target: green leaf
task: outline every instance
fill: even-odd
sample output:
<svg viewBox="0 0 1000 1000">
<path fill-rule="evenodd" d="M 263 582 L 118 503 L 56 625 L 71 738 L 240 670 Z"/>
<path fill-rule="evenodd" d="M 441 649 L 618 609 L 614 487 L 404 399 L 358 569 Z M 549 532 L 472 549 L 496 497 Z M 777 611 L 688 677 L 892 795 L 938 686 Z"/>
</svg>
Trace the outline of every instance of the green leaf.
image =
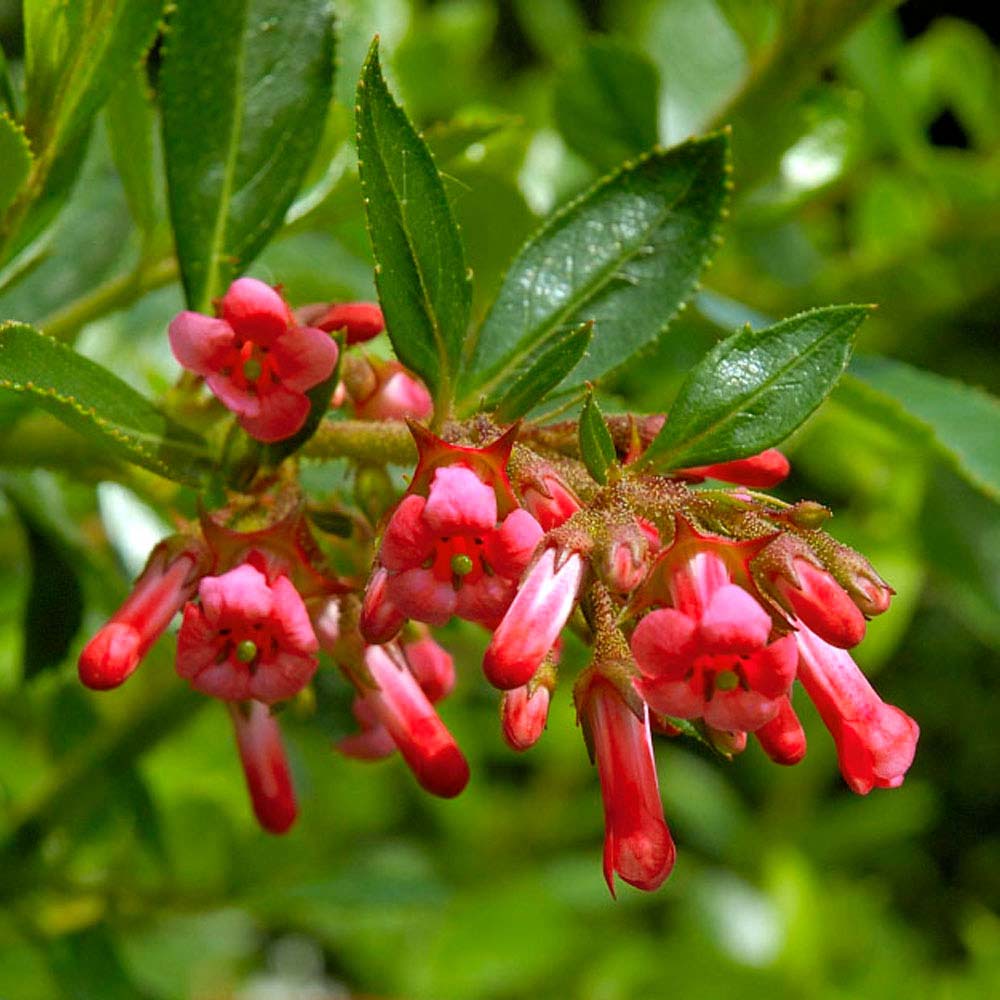
<svg viewBox="0 0 1000 1000">
<path fill-rule="evenodd" d="M 495 418 L 502 423 L 511 422 L 521 417 L 543 402 L 549 394 L 582 359 L 592 338 L 593 323 L 588 321 L 555 340 L 534 358 L 532 363 L 505 391 L 496 405 Z"/>
<path fill-rule="evenodd" d="M 0 115 L 0 214 L 10 205 L 29 176 L 33 160 L 29 143 L 21 126 L 12 120 L 6 112 Z"/>
<path fill-rule="evenodd" d="M 855 332 L 870 310 L 863 306 L 835 306 L 809 311 L 758 331 L 747 327 L 716 345 L 688 375 L 662 429 L 643 456 L 641 463 L 664 471 L 746 457 L 781 442 L 820 405 L 847 365 Z"/>
<path fill-rule="evenodd" d="M 358 160 L 369 231 L 376 264 L 376 281 L 389 335 L 399 360 L 422 377 L 435 396 L 436 408 L 443 413 L 450 403 L 467 328 L 472 291 L 461 240 L 439 173 L 427 148 L 389 92 L 381 72 L 377 37 L 370 49 L 361 74 L 357 92 Z"/>
<path fill-rule="evenodd" d="M 26 0 L 24 7 L 26 109 L 24 125 L 37 153 L 51 159 L 83 132 L 115 86 L 152 44 L 164 5 L 158 0 Z"/>
<path fill-rule="evenodd" d="M 208 313 L 211 300 L 254 259 L 278 228 L 303 179 L 319 143 L 331 95 L 334 53 L 333 16 L 328 0 L 221 0 L 212 4 L 198 0 L 177 0 L 164 47 L 160 86 L 169 206 L 184 287 L 190 308 Z"/>
<path fill-rule="evenodd" d="M 472 146 L 517 123 L 518 119 L 510 115 L 483 113 L 479 112 L 474 114 L 463 115 L 451 120 L 436 123 L 423 131 L 422 137 L 427 144 L 436 162 L 444 164 L 461 156 Z"/>
<path fill-rule="evenodd" d="M 613 440 L 602 413 L 591 391 L 587 397 L 582 410 L 578 430 L 581 456 L 592 478 L 603 485 L 608 479 L 608 470 L 616 461 L 616 453 Z"/>
<path fill-rule="evenodd" d="M 602 171 L 611 169 L 626 159 L 642 153 L 655 145 L 658 137 L 658 106 L 659 76 L 655 64 L 646 56 L 631 46 L 610 38 L 590 40 L 580 51 L 575 61 L 560 73 L 555 82 L 553 111 L 556 125 L 568 146 Z"/>
<path fill-rule="evenodd" d="M 137 226 L 147 235 L 155 228 L 157 218 L 156 178 L 153 155 L 153 134 L 155 115 L 148 93 L 148 87 L 144 66 L 137 66 L 127 73 L 112 92 L 105 110 L 109 144 L 124 190 L 130 212 Z"/>
<path fill-rule="evenodd" d="M 149 469 L 167 478 L 193 485 L 199 485 L 210 467 L 208 448 L 203 438 L 168 418 L 150 402 L 105 368 L 76 353 L 72 349 L 24 324 L 8 323 L 0 326 L 0 389 L 26 394 L 69 426 L 107 446 L 118 457 Z"/>
<path fill-rule="evenodd" d="M 549 219 L 514 260 L 479 334 L 466 380 L 466 405 L 503 384 L 532 356 L 569 328 L 591 319 L 595 321 L 594 336 L 587 356 L 562 384 L 567 390 L 606 375 L 656 340 L 691 293 L 711 253 L 727 193 L 728 143 L 724 132 L 648 155 L 598 183 L 593 189 Z"/>
<path fill-rule="evenodd" d="M 24 529 L 31 565 L 31 581 L 23 616 L 24 644 L 22 676 L 27 679 L 62 663 L 82 622 L 83 612 L 83 596 L 72 553 L 61 543 L 57 533 L 52 531 L 41 517 L 25 503 L 14 489 L 7 488 L 5 495 L 18 514 Z"/>
<path fill-rule="evenodd" d="M 970 484 L 993 500 L 1000 500 L 1000 401 L 986 392 L 888 358 L 864 356 L 855 358 L 838 394 L 853 410 L 872 415 L 884 426 L 894 427 L 906 438 L 917 437 L 924 440 Z"/>
<path fill-rule="evenodd" d="M 8 62 L 2 45 L 0 45 L 0 108 L 15 118 L 19 117 L 19 108 L 18 95 L 11 78 Z"/>
</svg>

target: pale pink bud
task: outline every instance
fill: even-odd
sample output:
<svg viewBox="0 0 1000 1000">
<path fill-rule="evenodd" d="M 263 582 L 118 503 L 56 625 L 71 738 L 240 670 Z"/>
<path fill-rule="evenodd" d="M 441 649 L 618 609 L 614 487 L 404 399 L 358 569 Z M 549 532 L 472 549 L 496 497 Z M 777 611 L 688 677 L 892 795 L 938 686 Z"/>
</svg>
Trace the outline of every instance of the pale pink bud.
<svg viewBox="0 0 1000 1000">
<path fill-rule="evenodd" d="M 652 748 L 647 709 L 644 705 L 642 718 L 637 718 L 616 689 L 603 678 L 595 677 L 591 681 L 582 706 L 583 721 L 588 730 L 600 778 L 605 817 L 604 872 L 611 894 L 615 896 L 614 873 L 638 889 L 650 891 L 658 888 L 671 872 L 675 859 L 675 846 L 664 818 Z"/>
<path fill-rule="evenodd" d="M 841 772 L 851 789 L 860 794 L 866 794 L 874 787 L 892 788 L 900 786 L 914 756 L 920 730 L 915 721 L 898 708 L 883 702 L 847 652 L 826 642 L 807 628 L 801 626 L 795 637 L 799 650 L 799 677 L 835 741 Z"/>
<path fill-rule="evenodd" d="M 296 820 L 297 810 L 293 784 L 278 725 L 267 707 L 259 702 L 252 701 L 239 704 L 230 703 L 229 708 L 234 725 L 238 748 L 254 812 L 262 827 L 269 832 L 279 834 L 286 832 Z"/>
<path fill-rule="evenodd" d="M 503 739 L 512 749 L 519 752 L 527 750 L 538 741 L 547 724 L 550 699 L 550 690 L 543 684 L 539 684 L 529 697 L 529 686 L 526 685 L 504 692 L 501 711 Z"/>
<path fill-rule="evenodd" d="M 585 563 L 579 554 L 570 552 L 560 567 L 556 568 L 557 550 L 548 547 L 529 571 L 493 637 L 484 657 L 484 671 L 491 684 L 502 689 L 517 688 L 528 682 L 554 644 L 571 613 L 583 578 Z"/>
<path fill-rule="evenodd" d="M 359 630 L 366 640 L 373 643 L 382 643 L 390 641 L 398 632 L 405 622 L 407 618 L 396 606 L 389 596 L 387 590 L 389 574 L 385 568 L 377 568 L 371 577 L 365 592 L 359 624 Z"/>
<path fill-rule="evenodd" d="M 604 581 L 612 591 L 627 595 L 644 581 L 648 568 L 647 559 L 649 552 L 649 544 L 647 536 L 638 524 L 620 526 L 613 530 L 605 554 L 603 570 Z"/>
<path fill-rule="evenodd" d="M 429 417 L 433 411 L 433 400 L 425 385 L 397 362 L 390 361 L 380 365 L 375 369 L 376 383 L 371 392 L 360 398 L 353 392 L 356 417 L 371 420 L 400 420 L 408 417 L 419 420 Z"/>
<path fill-rule="evenodd" d="M 807 745 L 805 733 L 788 697 L 780 699 L 778 711 L 775 717 L 754 733 L 766 754 L 776 763 L 787 766 L 795 765 L 805 756 Z"/>
<path fill-rule="evenodd" d="M 130 595 L 106 625 L 98 631 L 81 653 L 78 664 L 80 680 L 92 689 L 108 689 L 116 687 L 130 676 L 153 644 L 197 587 L 198 579 L 196 568 L 201 558 L 193 551 L 185 551 L 170 560 L 162 547 L 153 556 L 134 586 Z"/>
<path fill-rule="evenodd" d="M 530 482 L 522 491 L 522 499 L 524 506 L 534 517 L 546 532 L 558 527 L 581 508 L 580 502 L 570 489 L 555 474 L 545 473 L 540 476 L 540 486 Z"/>
<path fill-rule="evenodd" d="M 429 792 L 447 798 L 457 796 L 468 782 L 469 770 L 466 760 L 415 678 L 402 662 L 398 662 L 390 652 L 391 647 L 367 646 L 364 656 L 365 663 L 377 688 L 367 691 L 365 697 L 380 722 L 387 730 L 419 783 Z"/>
</svg>

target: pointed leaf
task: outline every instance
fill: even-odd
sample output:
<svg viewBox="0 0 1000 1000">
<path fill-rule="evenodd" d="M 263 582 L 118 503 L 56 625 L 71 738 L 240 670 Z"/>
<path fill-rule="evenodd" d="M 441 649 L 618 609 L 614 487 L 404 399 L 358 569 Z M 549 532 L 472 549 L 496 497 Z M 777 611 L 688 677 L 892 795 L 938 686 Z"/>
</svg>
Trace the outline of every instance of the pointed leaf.
<svg viewBox="0 0 1000 1000">
<path fill-rule="evenodd" d="M 426 146 L 388 90 L 381 71 L 376 38 L 363 67 L 357 93 L 358 158 L 369 232 L 376 262 L 376 282 L 391 341 L 400 360 L 425 380 L 435 397 L 437 411 L 445 411 L 451 399 L 469 317 L 471 289 L 460 236 L 439 173 Z"/>
<path fill-rule="evenodd" d="M 156 178 L 153 155 L 153 131 L 156 117 L 149 96 L 144 66 L 137 66 L 124 74 L 117 87 L 112 91 L 105 112 L 110 149 L 122 183 L 132 218 L 143 233 L 148 234 L 154 229 L 157 219 Z"/>
<path fill-rule="evenodd" d="M 586 399 L 580 418 L 578 431 L 581 456 L 591 476 L 599 483 L 604 484 L 608 477 L 608 470 L 616 461 L 616 453 L 613 440 L 602 413 L 591 391 Z"/>
<path fill-rule="evenodd" d="M 631 46 L 610 38 L 596 38 L 583 45 L 575 62 L 559 74 L 555 82 L 553 111 L 557 127 L 570 148 L 602 170 L 607 170 L 653 147 L 658 139 L 658 111 L 659 75 L 655 65 L 646 55 Z"/>
<path fill-rule="evenodd" d="M 178 482 L 199 485 L 210 467 L 208 448 L 203 438 L 171 420 L 146 399 L 108 370 L 25 324 L 9 323 L 0 326 L 0 388 L 25 394 L 74 429 L 102 443 L 120 458 L 137 464 Z"/>
<path fill-rule="evenodd" d="M 865 356 L 854 358 L 839 394 L 855 410 L 872 414 L 882 425 L 897 428 L 902 435 L 927 439 L 934 449 L 968 482 L 987 496 L 1000 501 L 1000 401 L 986 392 L 888 358 Z"/>
<path fill-rule="evenodd" d="M 639 462 L 644 466 L 667 470 L 743 458 L 777 444 L 795 430 L 823 401 L 847 365 L 855 332 L 870 310 L 864 306 L 836 306 L 809 311 L 759 331 L 747 327 L 716 345 L 687 376 L 665 424 Z"/>
<path fill-rule="evenodd" d="M 496 406 L 495 418 L 502 423 L 512 422 L 544 402 L 547 396 L 582 359 L 592 338 L 593 323 L 588 321 L 553 341 L 534 358 L 530 366 L 506 389 Z"/>
<path fill-rule="evenodd" d="M 2 213 L 14 199 L 28 177 L 33 160 L 29 144 L 21 126 L 12 120 L 8 114 L 4 113 L 0 115 L 0 213 Z"/>
<path fill-rule="evenodd" d="M 614 174 L 548 220 L 514 260 L 478 336 L 466 380 L 466 404 L 504 384 L 525 360 L 567 329 L 589 319 L 595 320 L 594 336 L 587 356 L 562 384 L 566 390 L 605 375 L 654 342 L 692 292 L 712 250 L 728 187 L 728 141 L 723 132 L 666 150 L 654 152 Z"/>
<path fill-rule="evenodd" d="M 258 254 L 282 222 L 317 148 L 331 95 L 334 51 L 333 18 L 329 0 L 217 0 L 177 0 L 164 47 L 160 84 L 170 212 L 184 286 L 190 308 L 207 313 L 211 302 Z"/>
</svg>

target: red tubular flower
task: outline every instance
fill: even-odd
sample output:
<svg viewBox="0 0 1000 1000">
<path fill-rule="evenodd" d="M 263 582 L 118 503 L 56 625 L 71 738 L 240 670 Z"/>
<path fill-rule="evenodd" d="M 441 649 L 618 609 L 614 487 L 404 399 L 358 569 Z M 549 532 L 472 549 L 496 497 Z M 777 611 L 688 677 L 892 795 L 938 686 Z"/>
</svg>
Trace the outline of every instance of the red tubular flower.
<svg viewBox="0 0 1000 1000">
<path fill-rule="evenodd" d="M 798 581 L 779 576 L 773 584 L 799 620 L 828 643 L 843 648 L 852 648 L 863 639 L 866 629 L 865 617 L 852 599 L 830 573 L 804 558 L 799 557 L 792 559 L 792 568 Z"/>
<path fill-rule="evenodd" d="M 367 690 L 364 697 L 375 716 L 388 732 L 419 783 L 429 792 L 447 798 L 457 796 L 468 782 L 469 770 L 466 760 L 415 678 L 392 646 L 367 646 L 364 656 L 365 664 L 378 688 Z"/>
<path fill-rule="evenodd" d="M 522 487 L 521 493 L 523 505 L 535 518 L 546 532 L 558 527 L 581 508 L 579 500 L 555 473 L 543 473 L 534 480 L 530 481 Z"/>
<path fill-rule="evenodd" d="M 579 554 L 572 552 L 557 567 L 557 550 L 551 547 L 545 550 L 526 576 L 514 599 L 495 632 L 484 656 L 484 673 L 494 686 L 506 690 L 520 687 L 529 681 L 555 642 L 571 613 L 584 575 L 585 563 Z"/>
<path fill-rule="evenodd" d="M 309 682 L 317 666 L 318 642 L 301 597 L 286 576 L 280 575 L 269 582 L 263 560 L 254 553 L 247 562 L 220 576 L 202 578 L 199 585 L 200 605 L 190 601 L 186 606 L 177 649 L 177 672 L 201 692 L 227 700 L 256 700 L 269 704 L 293 696 Z"/>
<path fill-rule="evenodd" d="M 807 627 L 801 626 L 795 636 L 799 651 L 799 677 L 835 741 L 841 772 L 852 791 L 866 795 L 873 787 L 892 788 L 900 786 L 913 759 L 919 734 L 918 724 L 901 710 L 882 701 L 848 652 L 826 642 Z"/>
<path fill-rule="evenodd" d="M 310 321 L 309 325 L 327 332 L 337 332 L 343 330 L 346 334 L 346 344 L 352 345 L 372 339 L 384 330 L 385 326 L 383 313 L 377 304 L 368 302 L 350 302 L 334 304 Z"/>
<path fill-rule="evenodd" d="M 293 784 L 278 725 L 266 705 L 256 701 L 243 703 L 230 703 L 228 707 L 234 725 L 238 748 L 255 815 L 263 828 L 274 834 L 284 834 L 296 820 L 297 810 Z"/>
<path fill-rule="evenodd" d="M 419 420 L 429 417 L 433 411 L 433 400 L 425 385 L 395 360 L 373 364 L 374 385 L 362 399 L 352 393 L 355 415 L 361 419 L 376 420 L 401 419 L 408 417 Z"/>
<path fill-rule="evenodd" d="M 758 454 L 746 458 L 706 466 L 692 467 L 680 470 L 680 474 L 686 477 L 711 478 L 759 489 L 772 487 L 783 481 L 790 473 L 790 465 L 785 455 L 776 449 L 768 449 Z"/>
<path fill-rule="evenodd" d="M 414 493 L 405 497 L 391 517 L 383 538 L 376 569 L 366 591 L 360 629 L 368 642 L 387 641 L 406 617 L 436 625 L 444 625 L 454 614 L 492 629 L 498 624 L 514 595 L 517 582 L 543 533 L 539 525 L 525 510 L 515 509 L 498 525 L 496 492 L 464 464 L 441 466 L 434 471 L 427 498 Z"/>
<path fill-rule="evenodd" d="M 551 695 L 548 687 L 540 683 L 529 696 L 529 686 L 525 685 L 505 692 L 503 696 L 501 712 L 503 738 L 510 748 L 519 752 L 527 750 L 537 742 L 545 728 L 547 723 Z"/>
<path fill-rule="evenodd" d="M 209 387 L 228 409 L 236 413 L 242 427 L 254 438 L 270 443 L 293 435 L 303 426 L 311 406 L 306 392 L 332 375 L 339 351 L 331 337 L 320 329 L 297 326 L 291 312 L 278 291 L 253 278 L 241 278 L 233 283 L 221 301 L 221 318 L 214 318 L 186 310 L 174 318 L 169 327 L 170 347 L 181 366 L 204 377 Z"/>
<path fill-rule="evenodd" d="M 643 675 L 634 686 L 654 711 L 678 718 L 703 718 L 710 727 L 727 731 L 755 731 L 775 716 L 795 677 L 796 655 L 794 640 L 789 635 L 770 643 L 771 617 L 747 591 L 732 583 L 725 561 L 713 551 L 698 551 L 673 562 L 667 572 L 670 607 L 652 611 L 639 622 L 631 639 L 632 653 Z"/>
<path fill-rule="evenodd" d="M 647 709 L 644 705 L 642 719 L 635 715 L 612 684 L 595 674 L 589 681 L 581 705 L 581 718 L 588 731 L 600 777 L 605 817 L 604 874 L 611 893 L 615 896 L 614 873 L 636 888 L 651 891 L 659 887 L 672 870 L 677 852 L 664 818 L 653 754 Z"/>
<path fill-rule="evenodd" d="M 123 683 L 134 671 L 142 659 L 197 587 L 201 555 L 197 549 L 188 548 L 171 557 L 167 544 L 155 549 L 145 569 L 136 582 L 130 595 L 106 625 L 99 630 L 83 650 L 77 663 L 81 682 L 93 689 L 111 689 Z"/>
<path fill-rule="evenodd" d="M 755 731 L 755 735 L 767 755 L 776 763 L 787 766 L 795 765 L 805 756 L 807 745 L 805 733 L 788 697 L 779 699 L 778 711 L 774 718 Z"/>
</svg>

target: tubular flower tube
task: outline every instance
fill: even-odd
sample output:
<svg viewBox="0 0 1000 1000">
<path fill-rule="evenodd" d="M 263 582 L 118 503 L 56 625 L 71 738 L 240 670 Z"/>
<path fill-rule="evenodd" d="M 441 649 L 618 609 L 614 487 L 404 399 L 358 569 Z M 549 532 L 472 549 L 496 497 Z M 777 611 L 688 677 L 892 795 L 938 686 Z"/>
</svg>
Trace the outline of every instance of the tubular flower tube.
<svg viewBox="0 0 1000 1000">
<path fill-rule="evenodd" d="M 177 648 L 177 672 L 201 692 L 227 700 L 256 700 L 268 704 L 292 697 L 309 682 L 317 666 L 318 642 L 302 598 L 285 575 L 279 575 L 271 582 L 262 570 L 263 561 L 253 554 L 247 562 L 220 576 L 202 578 L 198 589 L 199 603 L 190 602 L 186 605 Z"/>
<path fill-rule="evenodd" d="M 637 888 L 649 891 L 658 888 L 671 872 L 675 859 L 675 846 L 664 818 L 653 754 L 647 707 L 643 705 L 641 718 L 636 716 L 613 685 L 599 676 L 590 679 L 581 704 L 582 721 L 589 735 L 600 778 L 605 818 L 604 874 L 611 893 L 615 896 L 614 873 Z"/>
<path fill-rule="evenodd" d="M 513 750 L 520 752 L 527 750 L 537 742 L 545 728 L 547 723 L 551 693 L 546 685 L 540 684 L 530 693 L 530 686 L 526 685 L 504 692 L 501 708 L 502 734 L 505 741 Z"/>
<path fill-rule="evenodd" d="M 631 649 L 642 675 L 634 686 L 654 711 L 684 719 L 703 718 L 711 728 L 729 731 L 755 731 L 778 714 L 780 703 L 794 680 L 797 657 L 794 640 L 789 635 L 768 643 L 772 625 L 770 616 L 748 592 L 732 583 L 725 561 L 713 551 L 700 551 L 674 562 L 667 574 L 670 607 L 653 610 L 640 621 L 631 639 Z"/>
<path fill-rule="evenodd" d="M 455 615 L 491 628 L 496 627 L 514 596 L 516 584 L 543 534 L 539 525 L 524 509 L 515 509 L 499 524 L 495 491 L 466 466 L 454 463 L 434 470 L 427 498 L 414 493 L 405 497 L 391 517 L 382 540 L 377 567 L 366 591 L 360 629 L 369 642 L 385 642 L 393 636 L 405 617 L 441 626 Z"/>
<path fill-rule="evenodd" d="M 858 794 L 867 794 L 873 787 L 892 788 L 901 785 L 914 757 L 919 731 L 917 723 L 900 709 L 881 700 L 848 652 L 826 642 L 807 627 L 801 625 L 795 636 L 799 651 L 799 677 L 818 710 L 836 745 L 841 773 L 851 789 Z"/>
<path fill-rule="evenodd" d="M 321 329 L 297 326 L 289 308 L 277 291 L 254 278 L 237 278 L 220 302 L 220 317 L 214 318 L 186 310 L 173 319 L 168 330 L 171 348 L 180 365 L 204 378 L 211 391 L 237 416 L 244 430 L 259 441 L 272 442 L 293 436 L 304 424 L 311 405 L 306 392 L 329 377 L 334 371 L 338 355 L 337 343 Z"/>
<path fill-rule="evenodd" d="M 684 477 L 710 478 L 758 489 L 772 487 L 783 481 L 790 473 L 790 465 L 785 455 L 776 449 L 768 449 L 758 454 L 745 458 L 711 465 L 686 468 L 680 471 Z"/>
<path fill-rule="evenodd" d="M 580 555 L 572 551 L 557 568 L 557 549 L 550 547 L 545 549 L 526 576 L 509 608 L 495 631 L 484 657 L 484 673 L 494 686 L 506 690 L 520 687 L 528 682 L 556 641 L 574 606 L 584 573 L 585 563 Z"/>
<path fill-rule="evenodd" d="M 797 764 L 806 754 L 807 745 L 805 733 L 788 697 L 779 700 L 778 711 L 774 718 L 755 731 L 755 735 L 767 755 L 776 763 L 786 766 Z"/>
<path fill-rule="evenodd" d="M 458 795 L 468 782 L 469 770 L 466 760 L 415 678 L 405 666 L 399 653 L 390 646 L 367 646 L 364 655 L 364 662 L 377 687 L 365 692 L 365 699 L 377 719 L 386 729 L 421 786 L 433 794 L 448 798 Z"/>
<path fill-rule="evenodd" d="M 799 557 L 792 560 L 792 568 L 797 581 L 780 575 L 773 584 L 799 620 L 828 643 L 843 648 L 850 648 L 861 642 L 866 630 L 866 620 L 856 604 L 830 573 L 804 558 Z"/>
<path fill-rule="evenodd" d="M 293 824 L 298 814 L 292 780 L 278 724 L 265 704 L 255 701 L 228 704 L 229 712 L 234 725 L 237 744 L 254 812 L 262 828 L 274 834 L 284 834 Z"/>
<path fill-rule="evenodd" d="M 78 669 L 81 682 L 93 689 L 111 689 L 123 683 L 134 671 L 150 648 L 198 586 L 198 569 L 202 559 L 200 550 L 189 548 L 172 557 L 168 556 L 167 546 L 160 546 L 154 552 L 127 599 L 109 621 L 92 638 L 80 655 Z"/>
</svg>

